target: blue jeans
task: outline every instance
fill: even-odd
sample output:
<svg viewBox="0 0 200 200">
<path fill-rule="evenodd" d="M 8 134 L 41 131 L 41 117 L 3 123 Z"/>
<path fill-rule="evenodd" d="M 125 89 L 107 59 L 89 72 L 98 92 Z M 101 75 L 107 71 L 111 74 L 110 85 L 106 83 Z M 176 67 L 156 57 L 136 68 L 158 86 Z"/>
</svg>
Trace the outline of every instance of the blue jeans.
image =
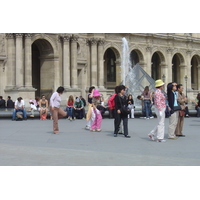
<svg viewBox="0 0 200 200">
<path fill-rule="evenodd" d="M 25 109 L 16 109 L 18 110 L 14 109 L 13 112 L 12 119 L 15 119 L 16 117 L 16 113 L 18 112 L 22 112 L 23 114 L 23 118 L 27 118 L 26 111 Z"/>
<path fill-rule="evenodd" d="M 75 108 L 71 107 L 67 107 L 66 109 L 68 118 L 69 117 L 72 117 L 73 115 L 73 109 Z"/>
<path fill-rule="evenodd" d="M 150 114 L 151 110 L 150 112 L 151 107 L 150 109 L 151 103 L 151 101 L 149 100 L 144 100 L 144 105 L 146 116 L 146 118 L 149 118 L 150 116 Z"/>
</svg>

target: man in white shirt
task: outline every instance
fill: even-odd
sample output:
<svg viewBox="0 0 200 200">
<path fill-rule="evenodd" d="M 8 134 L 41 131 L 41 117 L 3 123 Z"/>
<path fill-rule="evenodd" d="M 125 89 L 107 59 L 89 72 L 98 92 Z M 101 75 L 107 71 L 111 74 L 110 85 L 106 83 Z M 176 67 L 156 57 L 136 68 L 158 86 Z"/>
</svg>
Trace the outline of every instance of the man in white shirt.
<svg viewBox="0 0 200 200">
<path fill-rule="evenodd" d="M 27 118 L 25 107 L 24 99 L 23 101 L 21 97 L 19 97 L 15 102 L 14 109 L 12 117 L 12 120 L 15 120 L 16 116 L 17 111 L 18 112 L 22 112 L 23 113 L 23 117 L 25 121 Z"/>
</svg>

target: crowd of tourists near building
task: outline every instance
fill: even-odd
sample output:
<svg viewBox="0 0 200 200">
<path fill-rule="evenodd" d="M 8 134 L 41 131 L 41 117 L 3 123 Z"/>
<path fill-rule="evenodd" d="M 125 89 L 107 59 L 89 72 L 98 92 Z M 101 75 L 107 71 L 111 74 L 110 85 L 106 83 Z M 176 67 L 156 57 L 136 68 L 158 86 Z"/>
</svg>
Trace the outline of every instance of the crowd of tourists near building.
<svg viewBox="0 0 200 200">
<path fill-rule="evenodd" d="M 37 97 L 34 99 L 30 99 L 29 104 L 30 117 L 34 118 L 35 111 L 39 111 L 40 120 L 47 120 L 48 114 L 53 121 L 53 133 L 56 134 L 59 132 L 58 119 L 65 118 L 71 121 L 77 119 L 86 119 L 86 125 L 85 129 L 94 132 L 101 132 L 101 128 L 103 115 L 107 109 L 109 112 L 109 117 L 114 119 L 114 137 L 118 137 L 118 134 L 123 134 L 125 138 L 130 138 L 128 131 L 128 119 L 135 118 L 134 114 L 135 110 L 133 95 L 128 93 L 128 89 L 125 85 L 116 86 L 114 94 L 109 96 L 107 103 L 105 103 L 103 95 L 92 85 L 89 89 L 89 93 L 87 97 L 87 102 L 82 96 L 73 98 L 75 97 L 71 94 L 66 101 L 66 109 L 61 109 L 61 96 L 65 90 L 61 85 L 51 96 L 49 103 L 44 94 L 41 98 Z M 157 123 L 153 130 L 149 131 L 148 136 L 151 140 L 159 142 L 167 142 L 164 138 L 165 132 L 165 118 L 169 117 L 168 139 L 177 139 L 180 137 L 185 137 L 183 131 L 184 117 L 188 115 L 188 108 L 187 106 L 188 100 L 183 91 L 184 89 L 182 84 L 178 84 L 174 82 L 166 84 L 161 80 L 155 80 L 155 91 L 150 91 L 148 86 L 145 87 L 143 92 L 136 98 L 141 100 L 141 111 L 144 119 L 149 119 L 154 118 L 152 111 L 152 106 L 154 106 L 155 114 L 157 118 Z M 0 95 L 0 108 L 8 108 L 13 109 L 12 120 L 21 119 L 27 120 L 27 112 L 25 107 L 25 103 L 22 97 L 18 97 L 16 101 L 13 102 L 10 96 L 8 96 L 7 103 Z M 195 101 L 195 108 L 197 111 L 197 117 L 200 117 L 200 92 Z M 167 89 L 166 93 L 164 90 L 165 86 Z M 87 114 L 85 108 L 87 105 Z M 18 114 L 20 111 L 22 115 Z"/>
</svg>

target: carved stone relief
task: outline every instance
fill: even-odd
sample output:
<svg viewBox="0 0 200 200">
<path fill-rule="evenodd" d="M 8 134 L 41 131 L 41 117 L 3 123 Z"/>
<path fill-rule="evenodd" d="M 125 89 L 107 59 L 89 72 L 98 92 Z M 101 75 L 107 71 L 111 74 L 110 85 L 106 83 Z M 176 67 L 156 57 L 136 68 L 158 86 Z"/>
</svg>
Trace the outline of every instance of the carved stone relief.
<svg viewBox="0 0 200 200">
<path fill-rule="evenodd" d="M 5 38 L 4 34 L 0 34 L 0 54 L 5 54 Z"/>
</svg>

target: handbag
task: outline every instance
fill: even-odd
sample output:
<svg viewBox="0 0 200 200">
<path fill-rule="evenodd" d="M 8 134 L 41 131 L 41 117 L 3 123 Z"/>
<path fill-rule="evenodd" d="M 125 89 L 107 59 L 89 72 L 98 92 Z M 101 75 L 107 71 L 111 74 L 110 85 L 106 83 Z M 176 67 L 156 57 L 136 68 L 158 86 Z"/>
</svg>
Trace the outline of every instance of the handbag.
<svg viewBox="0 0 200 200">
<path fill-rule="evenodd" d="M 123 105 L 122 104 L 121 98 L 119 96 L 120 100 L 121 108 L 121 113 L 122 115 L 126 115 L 130 114 L 130 110 L 127 106 Z"/>
<path fill-rule="evenodd" d="M 185 117 L 185 111 L 183 110 L 179 110 L 179 116 L 183 117 L 184 115 Z"/>
<path fill-rule="evenodd" d="M 182 110 L 181 109 L 180 105 L 176 106 L 174 106 L 173 110 L 176 111 Z"/>
</svg>

